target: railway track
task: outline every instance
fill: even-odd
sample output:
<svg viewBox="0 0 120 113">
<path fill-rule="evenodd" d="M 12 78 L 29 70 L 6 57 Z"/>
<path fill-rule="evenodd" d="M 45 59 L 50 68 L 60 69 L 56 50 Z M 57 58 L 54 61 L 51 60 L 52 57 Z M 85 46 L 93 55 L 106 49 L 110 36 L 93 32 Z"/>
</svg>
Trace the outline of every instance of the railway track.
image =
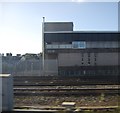
<svg viewBox="0 0 120 113">
<path fill-rule="evenodd" d="M 34 95 L 37 96 L 41 95 L 46 96 L 44 95 L 51 96 L 59 96 L 70 95 L 68 96 L 75 95 L 77 96 L 82 95 L 90 95 L 90 94 L 94 95 L 103 93 L 108 94 L 118 94 L 119 86 L 119 85 L 116 81 L 108 80 L 100 79 L 102 80 L 96 79 L 84 79 L 77 77 L 79 78 L 63 77 L 57 77 L 47 76 L 49 77 L 38 76 L 32 77 L 34 76 L 27 76 L 23 77 L 19 76 L 20 77 L 14 77 L 14 95 L 21 96 L 29 95 L 34 96 Z"/>
<path fill-rule="evenodd" d="M 98 79 L 100 78 L 96 79 L 96 77 L 90 79 L 86 77 L 87 78 L 77 77 L 61 77 L 53 76 L 55 77 L 51 76 L 15 76 L 14 79 L 14 86 L 30 86 L 28 85 L 35 86 L 57 86 L 61 85 L 66 86 L 73 86 L 77 85 L 75 86 L 84 85 L 116 85 L 114 84 L 119 85 L 119 82 L 113 79 L 107 78 L 103 77 L 105 78 Z"/>
<path fill-rule="evenodd" d="M 88 85 L 74 86 L 33 86 L 29 85 L 31 86 L 23 86 L 25 87 L 21 86 L 18 86 L 14 87 L 14 90 L 24 90 L 22 91 L 27 90 L 75 90 L 88 89 L 86 90 L 91 89 L 119 89 L 120 85 Z"/>
<path fill-rule="evenodd" d="M 106 94 L 119 94 L 119 87 L 116 85 L 112 86 L 108 85 L 110 86 L 86 86 L 88 87 L 84 86 L 71 86 L 73 87 L 67 86 L 60 86 L 52 87 L 48 86 L 44 87 L 18 87 L 14 88 L 14 95 L 20 96 L 24 95 L 23 96 L 27 95 L 32 96 L 44 95 L 45 96 L 62 96 L 60 95 L 64 96 L 77 95 L 75 96 L 84 95 L 91 95 L 89 94 L 95 95 L 103 93 Z"/>
<path fill-rule="evenodd" d="M 28 86 L 76 86 L 87 85 L 85 86 L 92 85 L 120 85 L 120 84 L 114 83 L 99 82 L 85 81 L 73 81 L 75 80 L 71 81 L 29 81 L 28 80 L 24 81 L 20 82 L 21 81 L 17 82 L 14 82 L 14 86 L 25 86 L 23 87 Z"/>
</svg>

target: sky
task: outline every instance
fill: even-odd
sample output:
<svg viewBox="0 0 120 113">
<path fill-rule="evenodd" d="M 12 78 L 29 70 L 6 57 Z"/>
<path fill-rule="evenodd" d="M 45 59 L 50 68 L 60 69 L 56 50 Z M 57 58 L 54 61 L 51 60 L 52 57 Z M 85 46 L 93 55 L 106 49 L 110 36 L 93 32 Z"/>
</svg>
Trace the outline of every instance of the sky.
<svg viewBox="0 0 120 113">
<path fill-rule="evenodd" d="M 99 2 L 96 0 L 98 2 L 87 2 L 87 0 L 69 0 L 65 2 L 46 2 L 39 2 L 36 0 L 34 2 L 30 1 L 24 0 L 24 2 L 14 2 L 14 0 L 11 2 L 6 1 L 8 0 L 1 1 L 3 0 L 0 0 L 0 53 L 10 53 L 10 52 L 14 55 L 18 54 L 33 53 L 40 53 L 42 50 L 42 17 L 45 17 L 45 21 L 48 22 L 73 22 L 74 26 L 74 31 L 104 31 L 118 31 L 118 5 L 117 1 L 113 0 L 109 0 L 109 2 Z"/>
</svg>

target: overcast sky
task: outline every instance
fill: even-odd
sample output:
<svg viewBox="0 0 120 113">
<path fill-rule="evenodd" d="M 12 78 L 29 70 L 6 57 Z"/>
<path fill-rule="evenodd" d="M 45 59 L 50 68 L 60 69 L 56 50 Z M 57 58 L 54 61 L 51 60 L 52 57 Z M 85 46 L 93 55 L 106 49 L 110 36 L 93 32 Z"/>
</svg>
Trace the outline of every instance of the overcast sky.
<svg viewBox="0 0 120 113">
<path fill-rule="evenodd" d="M 46 2 L 38 2 L 38 0 L 36 0 L 33 2 L 31 1 L 27 2 L 28 0 L 24 0 L 24 2 L 13 2 L 16 0 L 11 0 L 11 3 L 6 0 L 3 2 L 0 0 L 0 49 L 0 53 L 5 53 L 9 52 L 13 53 L 13 55 L 20 53 L 20 54 L 31 53 L 38 53 L 42 51 L 42 32 L 41 27 L 42 19 L 43 15 L 45 17 L 47 22 L 62 21 L 69 22 L 69 21 L 74 23 L 74 30 L 85 31 L 118 31 L 118 5 L 117 0 L 105 0 L 108 1 L 110 2 L 98 2 L 98 0 L 93 0 L 97 2 L 92 2 L 92 1 L 88 3 L 87 0 L 65 0 L 68 2 Z"/>
</svg>

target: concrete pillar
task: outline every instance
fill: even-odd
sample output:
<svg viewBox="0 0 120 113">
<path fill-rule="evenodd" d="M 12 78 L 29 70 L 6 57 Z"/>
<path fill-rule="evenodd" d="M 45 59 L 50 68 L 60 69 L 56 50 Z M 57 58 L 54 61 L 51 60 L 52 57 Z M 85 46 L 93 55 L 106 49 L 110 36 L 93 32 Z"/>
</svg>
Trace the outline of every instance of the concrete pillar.
<svg viewBox="0 0 120 113">
<path fill-rule="evenodd" d="M 2 101 L 2 105 L 0 105 L 0 111 L 12 111 L 13 109 L 13 79 L 12 75 L 8 74 L 0 74 L 0 84 L 2 84 L 2 89 L 0 89 L 0 95 L 2 95 L 2 99 L 0 101 Z"/>
</svg>

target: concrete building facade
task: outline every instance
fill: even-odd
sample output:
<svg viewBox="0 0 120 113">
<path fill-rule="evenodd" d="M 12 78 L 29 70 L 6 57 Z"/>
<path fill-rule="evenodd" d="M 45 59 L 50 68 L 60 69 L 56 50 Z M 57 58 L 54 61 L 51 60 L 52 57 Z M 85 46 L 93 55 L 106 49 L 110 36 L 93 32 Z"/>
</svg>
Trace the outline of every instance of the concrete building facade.
<svg viewBox="0 0 120 113">
<path fill-rule="evenodd" d="M 119 33 L 117 32 L 87 31 L 73 31 L 73 23 L 71 22 L 44 22 L 43 41 L 43 45 L 44 63 L 44 75 L 49 75 L 70 76 L 118 76 L 119 72 L 119 70 L 118 72 L 120 66 L 118 62 L 119 50 L 119 43 L 120 45 L 119 38 Z"/>
</svg>

